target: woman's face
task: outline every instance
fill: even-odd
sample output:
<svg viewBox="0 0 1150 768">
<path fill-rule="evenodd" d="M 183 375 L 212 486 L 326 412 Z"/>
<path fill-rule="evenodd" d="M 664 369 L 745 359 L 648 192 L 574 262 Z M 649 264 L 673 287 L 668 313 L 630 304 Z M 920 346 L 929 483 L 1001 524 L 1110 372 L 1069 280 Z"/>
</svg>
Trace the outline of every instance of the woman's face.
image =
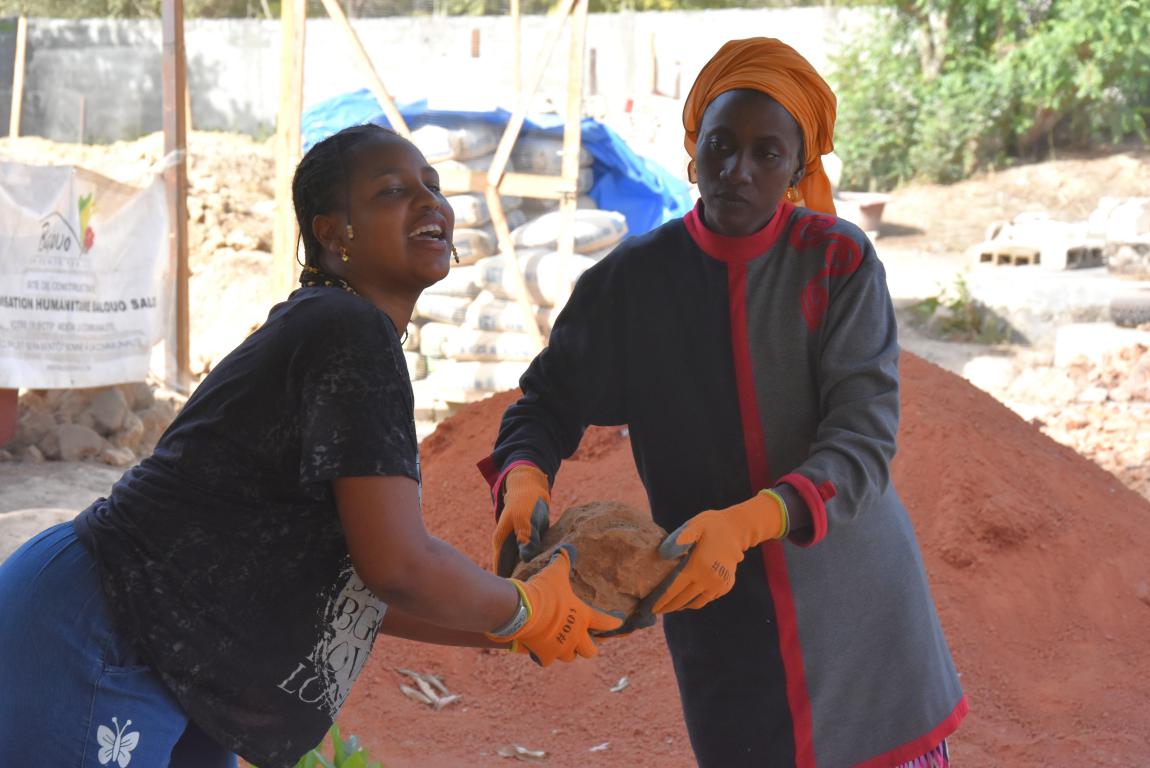
<svg viewBox="0 0 1150 768">
<path fill-rule="evenodd" d="M 699 129 L 695 160 L 697 181 L 704 206 L 704 216 L 707 226 L 718 234 L 730 236 L 745 236 L 760 230 L 769 222 L 788 187 L 794 183 L 801 167 L 800 152 L 802 144 L 801 130 L 794 118 L 776 101 L 765 94 L 749 90 L 733 90 L 721 94 L 708 105 Z"/>
<path fill-rule="evenodd" d="M 382 135 L 358 146 L 344 156 L 349 178 L 349 220 L 355 237 L 345 243 L 350 257 L 345 272 L 389 290 L 420 291 L 445 277 L 450 268 L 450 246 L 453 234 L 454 212 L 440 191 L 438 175 L 414 145 L 401 137 Z"/>
</svg>

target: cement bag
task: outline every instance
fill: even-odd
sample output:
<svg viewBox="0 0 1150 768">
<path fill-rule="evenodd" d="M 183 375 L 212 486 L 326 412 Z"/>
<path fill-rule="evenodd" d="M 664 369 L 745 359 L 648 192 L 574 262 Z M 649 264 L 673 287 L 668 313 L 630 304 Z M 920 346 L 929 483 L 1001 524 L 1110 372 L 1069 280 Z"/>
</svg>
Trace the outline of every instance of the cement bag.
<svg viewBox="0 0 1150 768">
<path fill-rule="evenodd" d="M 577 210 L 573 226 L 575 250 L 581 253 L 589 253 L 613 246 L 622 240 L 627 233 L 626 219 L 622 214 L 611 211 L 600 211 Z M 561 228 L 561 214 L 557 212 L 540 217 L 512 231 L 512 240 L 517 246 L 555 249 Z"/>
<path fill-rule="evenodd" d="M 494 158 L 494 152 L 464 160 L 456 159 L 438 161 L 432 164 L 438 169 L 448 169 L 454 171 L 487 173 Z M 515 167 L 513 161 L 509 159 L 505 168 L 505 172 L 515 172 Z"/>
<path fill-rule="evenodd" d="M 532 331 L 528 321 L 518 303 L 497 298 L 489 292 L 483 291 L 468 307 L 463 325 L 468 328 L 476 330 L 487 331 L 528 333 Z"/>
<path fill-rule="evenodd" d="M 439 389 L 452 389 L 491 392 L 505 391 L 519 387 L 519 380 L 529 364 L 524 361 L 491 363 L 487 362 L 443 361 L 427 379 L 429 386 Z"/>
<path fill-rule="evenodd" d="M 460 327 L 443 348 L 446 357 L 457 360 L 480 361 L 531 361 L 541 349 L 533 337 L 526 333 L 507 332 L 505 333 L 482 331 Z"/>
<path fill-rule="evenodd" d="M 560 205 L 558 200 L 528 198 L 523 201 L 522 208 L 528 219 L 537 218 L 547 213 L 558 211 Z M 580 195 L 577 199 L 577 209 L 595 210 L 599 207 L 594 199 L 586 195 Z"/>
<path fill-rule="evenodd" d="M 544 307 L 551 307 L 568 295 L 580 275 L 597 262 L 590 257 L 576 254 L 565 260 L 558 252 L 542 249 L 531 249 L 516 252 L 531 301 Z M 481 260 L 475 266 L 477 283 L 496 297 L 512 301 L 516 296 L 516 283 L 506 258 L 500 255 Z"/>
<path fill-rule="evenodd" d="M 410 379 L 412 381 L 416 381 L 424 378 L 427 374 L 427 368 L 425 358 L 421 355 L 415 352 L 405 351 L 404 354 Z"/>
<path fill-rule="evenodd" d="M 513 147 L 511 159 L 522 172 L 555 175 L 561 174 L 563 155 L 563 139 L 557 136 L 530 134 L 520 138 Z M 581 144 L 580 151 L 580 167 L 590 167 L 594 161 L 592 155 Z"/>
<path fill-rule="evenodd" d="M 450 136 L 451 145 L 454 152 L 454 159 L 464 161 L 492 154 L 497 147 L 503 132 L 503 127 L 480 121 L 464 125 L 451 131 Z"/>
<path fill-rule="evenodd" d="M 425 289 L 423 295 L 452 296 L 473 299 L 481 290 L 476 282 L 478 274 L 473 266 L 456 265 L 452 263 L 449 273 L 445 278 Z"/>
<path fill-rule="evenodd" d="M 455 214 L 455 223 L 457 227 L 468 228 L 479 228 L 491 222 L 491 214 L 484 195 L 476 193 L 447 196 L 447 199 Z M 513 229 L 526 221 L 526 217 L 518 212 L 522 206 L 522 198 L 511 196 L 502 196 L 501 201 L 505 215 L 509 224 L 509 228 Z"/>
<path fill-rule="evenodd" d="M 421 333 L 420 354 L 430 358 L 444 358 L 449 357 L 446 350 L 453 345 L 455 337 L 463 330 L 457 325 L 433 322 L 425 325 Z"/>
<path fill-rule="evenodd" d="M 460 325 L 465 321 L 468 308 L 472 300 L 464 297 L 446 296 L 425 293 L 421 295 L 416 304 L 415 311 L 418 316 L 425 320 Z"/>
<path fill-rule="evenodd" d="M 448 130 L 439 126 L 427 125 L 419 128 L 412 132 L 411 140 L 424 156 L 427 161 L 432 164 L 452 159 L 455 155 Z"/>
<path fill-rule="evenodd" d="M 409 323 L 406 329 L 406 336 L 403 338 L 402 347 L 404 351 L 419 352 L 420 326 L 415 323 Z"/>
<path fill-rule="evenodd" d="M 481 227 L 490 221 L 490 213 L 484 197 L 480 194 L 472 193 L 468 194 L 452 195 L 446 198 L 455 213 L 455 227 L 470 228 L 476 228 Z"/>
<path fill-rule="evenodd" d="M 478 229 L 465 228 L 454 230 L 453 241 L 458 253 L 459 265 L 453 265 L 453 269 L 474 264 L 479 260 L 493 255 L 496 251 L 496 239 L 493 232 L 488 228 Z"/>
</svg>

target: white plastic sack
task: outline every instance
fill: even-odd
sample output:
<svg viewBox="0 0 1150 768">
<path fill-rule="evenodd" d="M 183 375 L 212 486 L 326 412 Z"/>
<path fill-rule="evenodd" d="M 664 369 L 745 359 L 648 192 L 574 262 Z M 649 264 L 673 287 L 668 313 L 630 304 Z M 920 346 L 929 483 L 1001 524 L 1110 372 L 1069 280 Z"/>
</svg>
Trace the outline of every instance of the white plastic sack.
<svg viewBox="0 0 1150 768">
<path fill-rule="evenodd" d="M 576 253 L 566 260 L 557 252 L 544 249 L 527 249 L 516 252 L 531 301 L 535 304 L 550 308 L 567 297 L 577 280 L 597 260 Z M 479 261 L 475 266 L 475 280 L 483 289 L 498 298 L 513 300 L 516 296 L 516 283 L 507 258 L 502 254 Z"/>
<path fill-rule="evenodd" d="M 424 295 L 454 296 L 470 299 L 478 295 L 480 289 L 476 281 L 478 274 L 473 266 L 457 265 L 453 263 L 447 276 L 423 291 Z"/>
<path fill-rule="evenodd" d="M 625 217 L 618 212 L 597 210 L 576 210 L 573 231 L 576 251 L 582 253 L 595 252 L 615 245 L 625 237 L 628 231 Z M 560 211 L 551 214 L 547 214 L 518 228 L 512 232 L 512 241 L 518 246 L 533 248 L 548 248 L 552 249 L 556 247 L 562 223 Z"/>
<path fill-rule="evenodd" d="M 559 175 L 562 167 L 563 153 L 563 138 L 559 136 L 529 134 L 520 138 L 513 147 L 511 157 L 517 168 L 525 172 L 550 175 Z M 593 157 L 582 144 L 580 150 L 580 167 L 592 166 Z"/>
<path fill-rule="evenodd" d="M 485 290 L 468 307 L 463 325 L 468 328 L 485 331 L 531 333 L 531 327 L 521 308 L 516 302 L 500 299 Z M 540 329 L 546 336 L 550 331 L 551 312 L 548 308 L 533 307 Z"/>
<path fill-rule="evenodd" d="M 464 328 L 459 328 L 443 346 L 444 357 L 456 360 L 495 362 L 500 361 L 531 361 L 541 349 L 533 336 L 525 333 L 509 332 L 493 332 Z"/>
<path fill-rule="evenodd" d="M 427 378 L 427 387 L 446 390 L 493 392 L 504 391 L 518 387 L 520 378 L 528 366 L 528 362 L 496 362 L 441 361 L 434 371 Z"/>
<path fill-rule="evenodd" d="M 493 255 L 496 251 L 496 239 L 493 232 L 486 229 L 456 228 L 453 234 L 453 242 L 458 252 L 459 264 L 455 267 L 471 265 L 481 259 Z"/>
<path fill-rule="evenodd" d="M 425 320 L 459 325 L 463 323 L 466 317 L 469 306 L 472 300 L 468 298 L 430 294 L 424 292 L 416 302 L 415 311 L 418 316 Z M 426 333 L 426 327 L 420 333 Z"/>
</svg>

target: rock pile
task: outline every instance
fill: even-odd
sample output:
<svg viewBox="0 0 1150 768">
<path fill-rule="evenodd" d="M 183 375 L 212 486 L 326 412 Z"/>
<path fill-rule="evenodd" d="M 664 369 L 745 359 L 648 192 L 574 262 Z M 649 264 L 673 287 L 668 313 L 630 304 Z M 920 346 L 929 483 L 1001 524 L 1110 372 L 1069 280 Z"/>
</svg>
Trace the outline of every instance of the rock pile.
<svg viewBox="0 0 1150 768">
<path fill-rule="evenodd" d="M 612 611 L 628 616 L 634 611 L 640 600 L 650 594 L 673 570 L 677 561 L 662 560 L 656 550 L 667 534 L 663 529 L 652 521 L 649 513 L 619 502 L 595 502 L 567 509 L 543 537 L 544 552 L 528 563 L 521 564 L 514 573 L 515 578 L 527 579 L 545 567 L 561 544 L 573 545 L 577 554 L 572 570 L 572 588 L 577 596 L 601 610 Z"/>
<path fill-rule="evenodd" d="M 17 428 L 13 439 L 0 450 L 0 460 L 18 460 L 30 462 L 49 460 L 78 461 L 93 460 L 120 467 L 129 467 L 153 451 L 156 443 L 178 412 L 183 399 L 172 393 L 157 394 L 150 385 L 141 382 L 100 388 L 64 390 L 28 390 L 20 396 Z"/>
<path fill-rule="evenodd" d="M 1145 497 L 1150 499 L 1150 346 L 1140 344 L 1100 355 L 1095 361 L 1080 356 L 1065 367 L 1037 366 L 1022 370 L 1003 388 L 990 392 L 1057 441 L 1074 449 L 1118 477 Z"/>
</svg>

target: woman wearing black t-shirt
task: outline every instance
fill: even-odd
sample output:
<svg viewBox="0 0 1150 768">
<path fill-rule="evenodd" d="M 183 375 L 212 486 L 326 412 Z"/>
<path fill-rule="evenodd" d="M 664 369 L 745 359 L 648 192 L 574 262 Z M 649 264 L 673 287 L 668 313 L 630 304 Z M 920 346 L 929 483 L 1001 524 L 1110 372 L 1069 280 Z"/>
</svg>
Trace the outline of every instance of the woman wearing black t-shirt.
<svg viewBox="0 0 1150 768">
<path fill-rule="evenodd" d="M 376 125 L 350 128 L 312 147 L 298 167 L 292 189 L 306 257 L 301 287 L 203 381 L 149 457 L 126 473 L 110 492 L 70 522 L 37 535 L 0 568 L 0 738 L 7 764 L 55 766 L 235 766 L 235 752 L 263 768 L 290 765 L 322 739 L 363 667 L 377 632 L 437 643 L 497 647 L 520 644 L 543 664 L 596 653 L 590 633 L 615 629 L 621 622 L 575 598 L 568 579 L 572 552 L 565 551 L 527 584 L 491 575 L 424 529 L 420 509 L 419 466 L 412 393 L 400 341 L 420 292 L 448 273 L 454 215 L 439 189 L 437 173 L 411 143 Z"/>
</svg>

